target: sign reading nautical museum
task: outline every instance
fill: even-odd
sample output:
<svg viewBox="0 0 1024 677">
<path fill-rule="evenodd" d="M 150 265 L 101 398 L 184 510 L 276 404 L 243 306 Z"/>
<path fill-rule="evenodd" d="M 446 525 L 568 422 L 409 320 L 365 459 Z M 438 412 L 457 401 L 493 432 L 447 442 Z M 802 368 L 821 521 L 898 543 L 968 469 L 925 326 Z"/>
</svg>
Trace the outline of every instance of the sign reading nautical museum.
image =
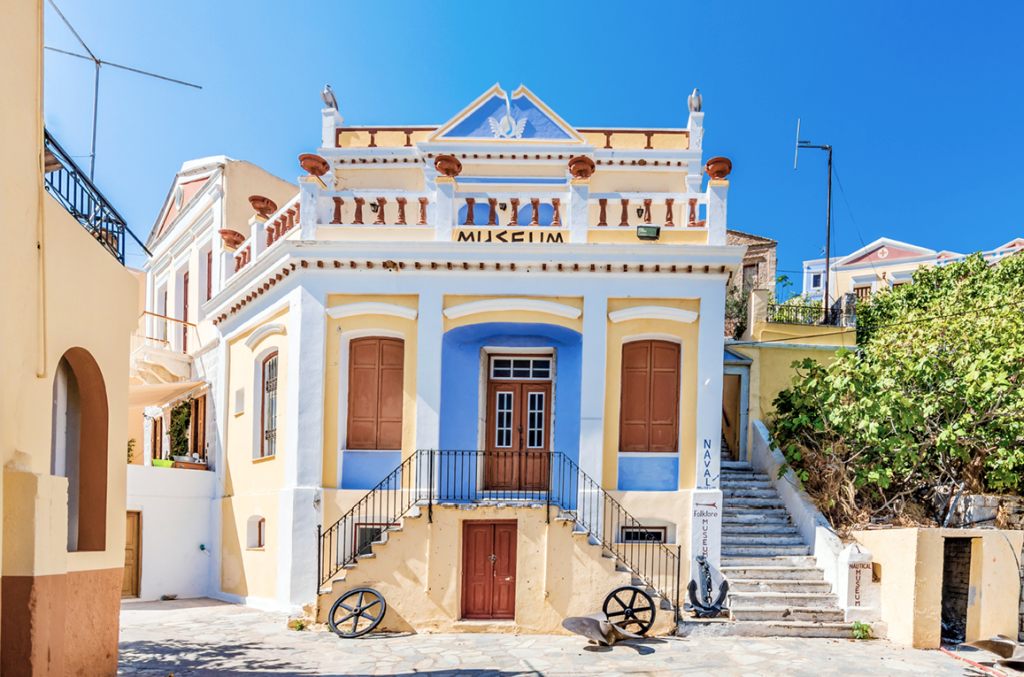
<svg viewBox="0 0 1024 677">
<path fill-rule="evenodd" d="M 457 242 L 502 243 L 565 243 L 564 231 L 553 231 L 543 228 L 531 228 L 514 229 L 506 228 L 457 228 L 453 230 L 453 239 Z"/>
</svg>

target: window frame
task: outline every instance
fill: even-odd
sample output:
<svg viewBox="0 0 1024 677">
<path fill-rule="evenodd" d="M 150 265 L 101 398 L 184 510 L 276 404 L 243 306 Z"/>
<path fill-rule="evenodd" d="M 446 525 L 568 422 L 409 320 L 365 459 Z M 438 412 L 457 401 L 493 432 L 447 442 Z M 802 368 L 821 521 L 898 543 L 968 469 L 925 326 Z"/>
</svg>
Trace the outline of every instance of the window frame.
<svg viewBox="0 0 1024 677">
<path fill-rule="evenodd" d="M 664 338 L 640 338 L 624 341 L 620 348 L 620 377 L 618 451 L 625 454 L 647 453 L 662 454 L 678 454 L 680 450 L 681 414 L 680 415 L 683 353 L 681 342 Z M 646 374 L 647 416 L 645 423 L 647 434 L 647 441 L 644 449 L 626 449 L 624 444 L 626 381 L 626 362 L 625 357 L 626 349 L 641 344 L 648 344 L 649 348 Z M 658 345 L 672 346 L 676 352 L 673 412 L 674 420 L 674 432 L 671 449 L 651 450 L 651 433 L 654 422 L 652 418 L 654 395 L 654 348 Z"/>
<path fill-rule="evenodd" d="M 260 370 L 260 399 L 259 454 L 257 458 L 267 458 L 276 457 L 277 445 L 276 435 L 277 431 L 278 405 L 279 395 L 278 391 L 279 383 L 279 350 L 273 350 L 262 359 Z M 274 383 L 273 394 L 273 428 L 267 428 L 267 412 L 269 400 L 268 396 L 267 381 L 268 365 L 274 360 L 274 372 L 273 379 Z M 272 431 L 274 438 L 273 449 L 268 454 L 267 433 Z"/>
<path fill-rule="evenodd" d="M 640 525 L 636 526 L 621 526 L 619 534 L 619 542 L 623 544 L 635 545 L 664 544 L 668 544 L 668 536 L 667 527 L 663 526 L 649 526 Z M 660 540 L 647 540 L 643 539 L 635 540 L 629 540 L 625 537 L 627 532 L 635 532 L 656 533 L 660 535 Z"/>
<path fill-rule="evenodd" d="M 388 369 L 395 370 L 395 366 L 384 366 L 383 361 L 384 347 L 388 342 L 401 350 L 401 375 L 400 382 L 402 391 L 398 414 L 398 427 L 400 431 L 405 421 L 405 407 L 404 396 L 406 369 L 406 340 L 404 336 L 397 336 L 384 333 L 371 333 L 364 335 L 354 336 L 347 341 L 344 348 L 345 354 L 344 374 L 345 384 L 344 400 L 345 404 L 344 426 L 344 449 L 355 451 L 396 451 L 401 449 L 402 443 L 400 436 L 397 446 L 381 443 L 381 423 L 395 423 L 394 418 L 390 416 L 386 420 L 381 415 L 381 409 L 384 373 Z M 356 364 L 354 353 L 357 348 L 372 341 L 376 343 L 377 352 L 374 364 L 376 391 L 376 398 L 373 408 L 373 444 L 353 443 L 354 415 L 354 399 L 358 394 L 358 389 L 353 387 L 353 380 L 355 369 L 364 367 Z"/>
</svg>

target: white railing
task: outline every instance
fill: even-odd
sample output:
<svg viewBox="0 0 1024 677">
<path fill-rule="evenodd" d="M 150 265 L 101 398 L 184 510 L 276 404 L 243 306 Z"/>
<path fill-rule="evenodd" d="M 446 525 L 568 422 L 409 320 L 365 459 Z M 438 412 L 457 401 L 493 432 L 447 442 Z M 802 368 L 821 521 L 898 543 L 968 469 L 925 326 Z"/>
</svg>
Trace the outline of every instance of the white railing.
<svg viewBox="0 0 1024 677">
<path fill-rule="evenodd" d="M 590 195 L 588 201 L 588 226 L 592 228 L 619 227 L 634 227 L 638 225 L 656 225 L 665 227 L 706 228 L 706 211 L 708 199 L 707 194 L 673 193 L 616 192 L 612 193 L 595 193 Z"/>
</svg>

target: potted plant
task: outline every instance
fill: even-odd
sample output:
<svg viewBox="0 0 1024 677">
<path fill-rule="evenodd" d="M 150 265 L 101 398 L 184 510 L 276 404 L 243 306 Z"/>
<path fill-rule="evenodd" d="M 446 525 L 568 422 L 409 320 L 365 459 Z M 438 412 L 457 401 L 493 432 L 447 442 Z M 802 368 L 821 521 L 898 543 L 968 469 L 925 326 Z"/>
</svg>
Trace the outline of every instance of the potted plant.
<svg viewBox="0 0 1024 677">
<path fill-rule="evenodd" d="M 188 462 L 192 460 L 189 454 L 189 433 L 191 414 L 191 400 L 186 400 L 172 407 L 170 414 L 170 421 L 168 429 L 171 458 L 175 461 Z"/>
<path fill-rule="evenodd" d="M 174 461 L 170 459 L 153 459 L 151 464 L 155 467 L 164 467 L 168 468 L 173 467 Z"/>
</svg>

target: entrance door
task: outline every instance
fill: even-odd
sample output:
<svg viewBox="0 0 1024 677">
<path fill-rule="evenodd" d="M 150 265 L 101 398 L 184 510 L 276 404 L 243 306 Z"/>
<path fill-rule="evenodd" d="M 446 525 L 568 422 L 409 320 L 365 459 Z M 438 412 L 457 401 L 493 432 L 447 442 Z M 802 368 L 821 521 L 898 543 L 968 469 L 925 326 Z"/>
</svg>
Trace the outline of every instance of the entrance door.
<svg viewBox="0 0 1024 677">
<path fill-rule="evenodd" d="M 141 539 L 140 522 L 140 511 L 128 511 L 126 517 L 125 562 L 123 576 L 122 597 L 139 597 Z"/>
<path fill-rule="evenodd" d="M 547 491 L 550 465 L 551 411 L 551 382 L 491 380 L 488 386 L 488 397 L 485 490 L 539 491 Z"/>
<path fill-rule="evenodd" d="M 515 521 L 465 521 L 463 531 L 463 562 L 462 617 L 466 619 L 514 620 L 515 604 L 516 553 L 517 526 Z"/>
<path fill-rule="evenodd" d="M 741 377 L 737 374 L 723 374 L 723 393 L 722 426 L 723 439 L 730 457 L 734 460 L 739 460 L 740 444 L 740 433 L 742 426 L 740 408 L 741 410 Z"/>
</svg>

